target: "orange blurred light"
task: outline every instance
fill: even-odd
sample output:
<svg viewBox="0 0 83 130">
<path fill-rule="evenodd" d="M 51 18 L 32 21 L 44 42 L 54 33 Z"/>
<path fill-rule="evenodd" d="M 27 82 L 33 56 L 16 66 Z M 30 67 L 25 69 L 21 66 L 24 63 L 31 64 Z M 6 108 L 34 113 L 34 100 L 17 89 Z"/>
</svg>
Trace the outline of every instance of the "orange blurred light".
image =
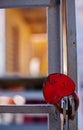
<svg viewBox="0 0 83 130">
<path fill-rule="evenodd" d="M 15 104 L 14 100 L 13 99 L 13 98 L 5 96 L 0 96 L 0 105 L 4 105 L 11 104 Z"/>
</svg>

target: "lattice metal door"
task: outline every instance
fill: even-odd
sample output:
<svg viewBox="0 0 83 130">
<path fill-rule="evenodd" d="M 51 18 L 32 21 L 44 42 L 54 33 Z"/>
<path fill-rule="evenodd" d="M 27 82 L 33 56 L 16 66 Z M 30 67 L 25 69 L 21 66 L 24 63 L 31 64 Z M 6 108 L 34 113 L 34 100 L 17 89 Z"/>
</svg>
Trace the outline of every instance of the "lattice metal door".
<svg viewBox="0 0 83 130">
<path fill-rule="evenodd" d="M 47 7 L 47 17 L 48 35 L 48 74 L 56 72 L 60 74 L 62 65 L 61 61 L 61 32 L 61 21 L 60 17 L 62 12 L 61 11 L 61 6 L 62 8 L 61 1 L 62 0 L 0 0 L 0 8 L 5 8 L 28 7 L 26 8 L 33 7 Z M 67 57 L 68 61 L 68 74 L 77 84 L 77 69 L 76 50 L 76 36 L 75 17 L 75 0 L 66 0 L 66 7 L 67 13 L 66 11 L 67 17 L 67 26 L 66 24 L 67 30 L 67 43 L 68 49 L 67 47 L 68 53 Z M 0 106 L 0 113 L 44 113 L 48 114 L 49 122 L 48 120 L 49 130 L 59 130 L 61 129 L 60 122 L 60 115 L 55 109 L 52 105 L 36 105 L 32 104 L 34 105 L 19 106 L 3 105 Z M 69 128 L 72 130 L 77 130 L 77 115 L 74 120 L 75 121 L 69 121 Z"/>
</svg>

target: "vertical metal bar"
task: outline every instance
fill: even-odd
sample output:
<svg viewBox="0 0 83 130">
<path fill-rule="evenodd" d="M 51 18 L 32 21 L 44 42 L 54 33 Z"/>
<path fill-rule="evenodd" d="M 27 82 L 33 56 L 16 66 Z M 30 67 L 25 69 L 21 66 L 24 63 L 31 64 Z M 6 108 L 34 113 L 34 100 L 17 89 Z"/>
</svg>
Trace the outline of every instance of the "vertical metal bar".
<svg viewBox="0 0 83 130">
<path fill-rule="evenodd" d="M 60 119 L 58 118 L 60 118 L 59 114 L 55 111 L 55 107 L 54 110 L 53 109 L 51 113 L 49 113 L 48 124 L 48 130 L 61 130 L 60 125 Z"/>
<path fill-rule="evenodd" d="M 73 79 L 76 84 L 77 84 L 77 52 L 76 37 L 76 25 L 75 10 L 75 0 L 70 1 L 72 0 L 66 0 L 66 9 L 67 13 L 66 11 L 67 15 L 66 13 L 67 19 L 67 37 L 68 51 L 68 75 Z"/>
<path fill-rule="evenodd" d="M 76 24 L 75 20 L 76 22 L 75 15 L 75 0 L 66 0 L 66 9 L 67 23 L 67 39 L 68 53 L 68 75 L 73 79 L 77 86 L 77 54 L 76 50 L 77 52 L 76 47 Z M 75 121 L 70 121 L 69 119 L 69 130 L 78 130 L 78 126 L 77 113 L 74 120 Z"/>
<path fill-rule="evenodd" d="M 67 51 L 67 46 L 68 48 L 67 43 L 67 29 L 66 22 L 67 24 L 66 13 L 66 0 L 60 0 L 60 19 L 61 23 L 60 27 L 61 31 L 61 48 L 62 46 L 61 51 L 61 58 L 62 56 L 61 61 L 62 67 L 61 65 L 62 69 L 61 68 L 62 72 L 62 73 L 67 75 L 68 73 L 68 61 L 67 56 L 68 58 Z M 68 115 L 66 115 L 65 119 L 65 123 L 64 120 L 64 113 L 63 116 L 63 122 L 64 122 L 62 126 L 61 125 L 62 129 L 63 130 L 63 129 L 68 130 L 69 128 L 69 126 L 68 121 L 69 123 Z M 68 99 L 69 98 L 65 97 L 65 101 L 66 109 L 68 109 Z M 62 102 L 61 102 L 62 104 L 64 103 Z"/>
<path fill-rule="evenodd" d="M 47 21 L 49 22 L 47 22 L 48 28 L 48 72 L 49 74 L 54 73 L 60 73 L 61 69 L 60 71 L 60 4 L 55 2 L 55 0 L 51 0 L 51 4 L 49 8 L 48 9 L 48 17 Z M 59 130 L 61 129 L 60 116 L 60 115 L 55 109 L 55 113 L 50 113 L 49 116 L 49 130 Z M 57 117 L 55 120 L 54 115 L 57 115 Z"/>
<path fill-rule="evenodd" d="M 51 73 L 56 73 L 54 72 L 60 73 L 60 5 L 57 3 L 58 4 L 52 3 L 50 7 L 48 9 L 48 71 L 49 75 Z"/>
<path fill-rule="evenodd" d="M 61 11 L 60 9 L 61 14 L 60 12 L 61 17 L 60 15 L 61 20 L 60 18 L 61 24 L 61 29 L 60 27 L 61 31 L 61 40 L 62 38 L 61 43 L 62 49 L 61 47 L 62 51 L 62 55 L 61 53 L 62 59 L 62 73 L 67 74 L 68 73 L 68 69 L 67 66 L 68 68 L 67 55 L 67 35 L 66 22 L 67 22 L 66 19 L 66 0 L 60 0 L 60 7 Z"/>
</svg>

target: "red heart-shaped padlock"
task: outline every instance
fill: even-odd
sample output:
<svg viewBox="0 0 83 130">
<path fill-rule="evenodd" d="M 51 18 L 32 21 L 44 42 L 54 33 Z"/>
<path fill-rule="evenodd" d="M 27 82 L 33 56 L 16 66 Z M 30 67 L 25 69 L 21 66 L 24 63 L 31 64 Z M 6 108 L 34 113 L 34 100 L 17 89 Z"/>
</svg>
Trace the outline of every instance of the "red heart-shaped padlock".
<svg viewBox="0 0 83 130">
<path fill-rule="evenodd" d="M 59 112 L 62 113 L 63 113 L 63 110 L 58 103 L 62 98 L 66 96 L 70 96 L 70 94 L 73 98 L 75 102 L 75 112 L 78 108 L 79 104 L 79 99 L 75 90 L 76 88 L 75 84 L 71 78 L 64 74 L 60 74 L 56 73 L 57 74 L 50 74 L 47 78 L 43 86 L 44 86 L 43 89 L 43 93 L 44 97 L 47 102 L 47 103 L 54 104 L 54 105 Z M 69 115 L 70 119 L 74 119 L 72 115 L 72 109 L 70 106 L 70 108 L 66 110 L 66 114 Z"/>
<path fill-rule="evenodd" d="M 68 96 L 73 94 L 76 88 L 75 84 L 71 78 L 64 74 L 60 74 L 56 73 L 57 74 L 50 74 L 47 78 L 47 79 L 44 84 L 43 87 L 44 85 L 43 90 L 43 94 L 46 101 L 51 104 L 55 104 L 59 102 L 64 96 Z"/>
</svg>

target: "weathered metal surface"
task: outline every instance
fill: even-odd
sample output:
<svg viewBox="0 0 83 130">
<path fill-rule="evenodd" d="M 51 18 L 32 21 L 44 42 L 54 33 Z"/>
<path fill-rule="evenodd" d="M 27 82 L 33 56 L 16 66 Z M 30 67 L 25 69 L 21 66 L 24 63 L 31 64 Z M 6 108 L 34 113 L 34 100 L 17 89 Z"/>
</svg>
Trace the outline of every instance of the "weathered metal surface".
<svg viewBox="0 0 83 130">
<path fill-rule="evenodd" d="M 67 57 L 68 61 L 68 76 L 70 76 L 72 78 L 76 85 L 77 85 L 77 52 L 76 37 L 76 25 L 75 10 L 75 0 L 66 0 L 66 9 L 67 23 L 66 28 L 67 26 L 67 47 L 68 51 L 67 53 L 68 59 Z M 78 124 L 77 115 L 76 113 L 74 121 L 70 121 L 69 119 L 69 130 L 78 130 Z"/>
<path fill-rule="evenodd" d="M 56 5 L 54 0 L 52 0 L 51 3 L 50 7 L 48 8 L 48 12 L 47 16 L 48 14 L 47 24 L 48 28 L 47 26 L 48 32 L 48 72 L 49 74 L 54 73 L 60 73 L 60 9 L 59 0 L 57 4 Z M 61 124 L 60 119 L 60 113 L 58 113 L 55 109 L 55 114 L 53 115 L 54 114 L 49 114 L 49 130 L 59 130 L 61 129 L 61 125 L 59 124 Z M 54 119 L 55 117 L 55 121 Z"/>
<path fill-rule="evenodd" d="M 47 114 L 52 113 L 52 109 L 53 109 L 55 108 L 51 105 L 41 104 L 35 105 L 37 104 L 32 104 L 34 105 L 0 105 L 0 113 L 43 113 Z"/>
<path fill-rule="evenodd" d="M 60 5 L 58 4 L 56 5 L 51 5 L 48 9 L 48 17 L 47 21 L 48 21 L 47 25 L 48 33 L 48 71 L 49 75 L 51 73 L 60 73 Z"/>
</svg>

